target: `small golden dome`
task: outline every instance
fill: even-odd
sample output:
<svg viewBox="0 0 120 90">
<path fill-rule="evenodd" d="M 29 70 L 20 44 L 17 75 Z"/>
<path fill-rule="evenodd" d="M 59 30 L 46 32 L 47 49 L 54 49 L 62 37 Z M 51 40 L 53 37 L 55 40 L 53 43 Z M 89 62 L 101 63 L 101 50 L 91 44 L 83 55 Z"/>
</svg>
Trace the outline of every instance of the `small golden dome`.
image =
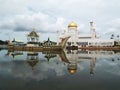
<svg viewBox="0 0 120 90">
<path fill-rule="evenodd" d="M 68 25 L 68 29 L 69 27 L 73 27 L 77 28 L 77 24 L 76 23 L 72 21 L 72 23 L 71 21 Z"/>
<path fill-rule="evenodd" d="M 68 69 L 68 72 L 71 74 L 75 74 L 76 73 L 76 69 Z"/>
</svg>

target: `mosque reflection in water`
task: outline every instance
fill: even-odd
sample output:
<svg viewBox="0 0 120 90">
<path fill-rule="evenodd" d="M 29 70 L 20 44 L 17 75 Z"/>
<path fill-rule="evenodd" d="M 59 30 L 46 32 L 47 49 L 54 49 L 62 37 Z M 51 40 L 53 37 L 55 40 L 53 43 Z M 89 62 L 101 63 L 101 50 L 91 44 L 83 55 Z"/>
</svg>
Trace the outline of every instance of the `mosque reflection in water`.
<svg viewBox="0 0 120 90">
<path fill-rule="evenodd" d="M 89 69 L 90 75 L 93 75 L 95 71 L 95 67 L 96 61 L 97 59 L 102 58 L 111 59 L 113 62 L 116 58 L 118 60 L 120 59 L 119 54 L 120 56 L 120 53 L 116 51 L 117 52 L 113 51 L 87 51 L 83 50 L 85 51 L 79 50 L 67 50 L 58 52 L 54 51 L 50 51 L 46 52 L 48 51 L 40 52 L 26 52 L 24 53 L 21 51 L 8 52 L 7 55 L 12 56 L 12 59 L 17 60 L 17 55 L 23 56 L 23 55 L 25 56 L 24 59 L 21 60 L 25 60 L 25 62 L 31 67 L 32 71 L 36 65 L 40 63 L 42 64 L 41 60 L 40 58 L 42 54 L 44 59 L 42 59 L 46 61 L 43 61 L 49 64 L 49 61 L 50 63 L 53 59 L 55 63 L 56 62 L 57 65 L 62 63 L 59 62 L 62 62 L 63 66 L 64 64 L 70 74 L 74 74 L 77 73 L 77 69 L 79 68 L 78 65 L 82 62 L 89 62 Z"/>
<path fill-rule="evenodd" d="M 27 62 L 32 68 L 33 69 L 35 65 L 39 62 L 39 57 L 37 52 L 28 52 L 27 55 L 27 61 L 26 59 Z"/>
</svg>

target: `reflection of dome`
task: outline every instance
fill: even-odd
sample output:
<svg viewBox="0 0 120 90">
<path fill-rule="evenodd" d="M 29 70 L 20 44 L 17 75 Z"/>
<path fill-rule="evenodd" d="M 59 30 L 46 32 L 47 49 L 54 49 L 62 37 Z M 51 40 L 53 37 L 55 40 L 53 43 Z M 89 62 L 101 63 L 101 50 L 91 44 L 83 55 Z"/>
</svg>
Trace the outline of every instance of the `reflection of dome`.
<svg viewBox="0 0 120 90">
<path fill-rule="evenodd" d="M 71 74 L 75 74 L 77 70 L 77 64 L 73 63 L 69 63 L 67 67 L 68 67 L 68 72 Z"/>
<path fill-rule="evenodd" d="M 75 69 L 68 69 L 68 72 L 71 74 L 75 74 L 77 70 Z"/>
<path fill-rule="evenodd" d="M 68 72 L 71 74 L 75 74 L 77 70 L 77 65 L 73 63 L 69 63 L 71 64 L 68 64 Z"/>
<path fill-rule="evenodd" d="M 27 60 L 27 62 L 32 68 L 40 61 L 37 60 Z"/>
<path fill-rule="evenodd" d="M 92 71 L 90 71 L 90 75 L 93 76 L 94 74 L 94 72 Z"/>
<path fill-rule="evenodd" d="M 77 24 L 76 23 L 72 21 L 72 23 L 71 21 L 68 25 L 68 28 L 73 27 L 77 28 Z"/>
</svg>

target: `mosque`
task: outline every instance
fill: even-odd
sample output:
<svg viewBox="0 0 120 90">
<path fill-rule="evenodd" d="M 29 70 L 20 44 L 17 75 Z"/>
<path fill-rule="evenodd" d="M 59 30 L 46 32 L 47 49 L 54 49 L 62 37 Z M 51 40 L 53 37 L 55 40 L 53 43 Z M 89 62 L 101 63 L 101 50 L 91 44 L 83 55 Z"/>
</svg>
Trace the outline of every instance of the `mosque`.
<svg viewBox="0 0 120 90">
<path fill-rule="evenodd" d="M 98 46 L 102 46 L 100 47 L 107 46 L 114 46 L 114 39 L 101 39 L 98 37 L 97 36 L 95 29 L 95 28 L 92 21 L 90 23 L 90 33 L 88 34 L 83 34 L 79 32 L 78 31 L 78 25 L 74 22 L 73 21 L 68 24 L 68 28 L 67 32 L 62 33 L 60 34 L 59 32 L 58 39 L 58 44 L 62 43 L 63 42 L 65 38 L 70 37 L 65 44 L 66 47 L 71 47 L 75 46 L 79 48 L 80 47 L 85 47 Z"/>
</svg>

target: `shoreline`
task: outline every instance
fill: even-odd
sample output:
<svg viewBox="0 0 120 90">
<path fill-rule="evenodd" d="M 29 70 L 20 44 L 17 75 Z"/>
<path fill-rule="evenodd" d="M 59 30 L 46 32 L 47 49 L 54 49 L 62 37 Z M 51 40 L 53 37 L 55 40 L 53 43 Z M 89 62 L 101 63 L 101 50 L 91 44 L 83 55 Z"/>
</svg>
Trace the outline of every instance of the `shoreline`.
<svg viewBox="0 0 120 90">
<path fill-rule="evenodd" d="M 77 49 L 88 50 L 120 50 L 120 46 L 107 47 L 99 47 L 94 46 L 90 47 L 80 47 Z"/>
<path fill-rule="evenodd" d="M 54 46 L 42 47 L 44 46 L 35 47 L 21 46 L 8 46 L 8 50 L 11 51 L 37 51 L 35 52 L 42 51 L 61 51 L 62 50 L 61 46 Z"/>
<path fill-rule="evenodd" d="M 42 51 L 60 51 L 64 49 L 65 48 L 63 48 L 60 46 L 46 46 L 32 47 L 22 46 L 18 46 L 8 45 L 8 50 L 13 51 L 37 51 L 35 52 Z M 70 50 L 80 50 L 78 49 L 85 50 L 109 50 L 107 51 L 114 50 L 120 50 L 120 46 L 106 47 L 99 47 L 94 46 L 90 47 L 70 47 L 65 49 Z"/>
</svg>

